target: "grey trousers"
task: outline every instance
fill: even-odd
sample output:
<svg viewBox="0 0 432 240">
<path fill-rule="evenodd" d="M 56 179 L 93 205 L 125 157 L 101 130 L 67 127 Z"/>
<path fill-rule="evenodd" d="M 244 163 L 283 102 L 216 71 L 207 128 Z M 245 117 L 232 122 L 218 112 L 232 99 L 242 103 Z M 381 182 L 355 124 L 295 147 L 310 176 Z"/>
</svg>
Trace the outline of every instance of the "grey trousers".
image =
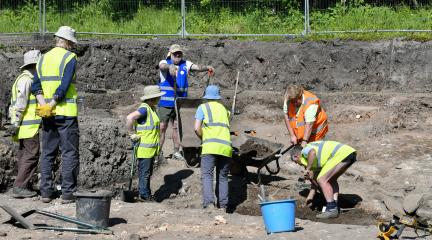
<svg viewBox="0 0 432 240">
<path fill-rule="evenodd" d="M 40 190 L 42 197 L 52 197 L 53 193 L 53 185 L 52 174 L 53 164 L 60 148 L 61 154 L 62 167 L 61 171 L 62 181 L 61 185 L 62 191 L 62 198 L 68 200 L 73 198 L 73 194 L 77 188 L 77 179 L 79 171 L 79 131 L 77 118 L 71 118 L 63 119 L 47 118 L 43 119 L 42 126 L 42 150 L 40 166 L 41 180 Z"/>
<path fill-rule="evenodd" d="M 212 204 L 217 203 L 217 206 L 221 208 L 226 208 L 228 204 L 228 182 L 229 162 L 229 158 L 223 156 L 210 154 L 201 155 L 201 175 L 203 198 L 203 207 L 205 208 Z M 215 190 L 218 201 L 216 203 L 214 199 L 213 184 L 213 176 L 215 166 L 216 168 L 216 188 Z"/>
</svg>

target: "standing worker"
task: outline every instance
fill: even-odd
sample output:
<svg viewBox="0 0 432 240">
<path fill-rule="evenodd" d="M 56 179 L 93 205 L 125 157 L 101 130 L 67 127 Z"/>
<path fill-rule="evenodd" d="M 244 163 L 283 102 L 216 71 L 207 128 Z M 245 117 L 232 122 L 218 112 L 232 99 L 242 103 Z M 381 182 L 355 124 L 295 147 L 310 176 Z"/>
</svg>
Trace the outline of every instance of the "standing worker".
<svg viewBox="0 0 432 240">
<path fill-rule="evenodd" d="M 317 142 L 308 143 L 302 150 L 302 147 L 298 145 L 291 150 L 291 159 L 298 164 L 305 167 L 304 175 L 306 179 L 310 180 L 311 184 L 311 189 L 306 199 L 306 205 L 311 205 L 319 185 L 323 193 L 327 203 L 325 212 L 320 213 L 316 217 L 321 219 L 334 218 L 339 216 L 338 200 L 339 192 L 339 185 L 337 180 L 356 160 L 356 150 L 350 146 L 334 141 L 315 141 Z"/>
<path fill-rule="evenodd" d="M 229 162 L 232 155 L 232 150 L 229 123 L 229 113 L 223 105 L 217 101 L 221 99 L 219 87 L 215 85 L 209 85 L 206 89 L 204 98 L 209 101 L 200 105 L 197 110 L 195 117 L 195 125 L 194 127 L 196 135 L 202 139 L 201 164 L 201 175 L 203 195 L 203 208 L 216 207 L 226 209 L 228 204 L 228 182 Z M 216 190 L 217 202 L 214 201 L 213 184 L 213 175 L 214 167 L 216 167 Z"/>
<path fill-rule="evenodd" d="M 187 97 L 188 85 L 188 76 L 190 71 L 194 71 L 201 72 L 208 71 L 209 76 L 214 75 L 214 68 L 210 66 L 206 66 L 198 65 L 183 59 L 184 50 L 177 44 L 173 44 L 169 49 L 168 57 L 165 60 L 161 60 L 159 64 L 160 74 L 160 81 L 159 85 L 161 90 L 166 93 L 161 99 L 159 103 L 158 114 L 161 120 L 160 127 L 161 133 L 160 142 L 161 150 L 165 140 L 165 135 L 169 122 L 171 122 L 173 127 L 172 137 L 174 146 L 173 158 L 179 160 L 185 160 L 179 150 L 180 146 L 177 131 L 177 125 L 175 109 L 175 99 L 178 97 Z"/>
<path fill-rule="evenodd" d="M 55 34 L 55 47 L 45 54 L 39 61 L 37 65 L 37 75 L 34 80 L 32 87 L 32 91 L 40 105 L 37 109 L 37 114 L 43 118 L 42 125 L 42 155 L 40 167 L 41 177 L 40 189 L 42 202 L 48 203 L 54 198 L 52 174 L 52 168 L 60 146 L 62 164 L 61 177 L 62 204 L 71 203 L 75 201 L 73 194 L 77 189 L 77 181 L 79 170 L 79 138 L 77 96 L 77 92 L 75 87 L 77 56 L 71 50 L 77 42 L 75 35 L 75 30 L 67 26 L 61 26 Z"/>
<path fill-rule="evenodd" d="M 327 116 L 321 105 L 320 99 L 310 92 L 305 90 L 300 85 L 288 85 L 286 89 L 284 100 L 284 111 L 285 123 L 290 135 L 290 140 L 292 144 L 299 144 L 303 147 L 309 142 L 311 142 L 323 139 L 328 131 Z"/>
<path fill-rule="evenodd" d="M 17 176 L 13 185 L 12 196 L 16 198 L 24 198 L 33 197 L 38 194 L 29 187 L 29 182 L 34 173 L 38 165 L 40 145 L 39 142 L 39 130 L 41 121 L 40 117 L 36 115 L 36 99 L 31 93 L 31 87 L 33 80 L 34 73 L 36 72 L 36 65 L 41 55 L 40 50 L 32 50 L 24 53 L 24 65 L 20 67 L 22 72 L 15 81 L 12 87 L 11 102 L 9 109 L 9 115 L 11 119 L 12 128 L 10 130 L 14 140 L 19 142 L 19 147 L 17 155 L 17 165 L 18 169 Z"/>
<path fill-rule="evenodd" d="M 154 85 L 144 87 L 144 95 L 141 97 L 142 103 L 138 109 L 127 116 L 126 123 L 130 138 L 134 144 L 138 143 L 139 144 L 136 152 L 134 152 L 138 160 L 139 176 L 139 196 L 138 200 L 144 202 L 149 201 L 153 201 L 153 197 L 151 193 L 150 183 L 155 155 L 156 157 L 159 153 L 160 149 L 159 141 L 160 143 L 160 121 L 155 111 L 161 97 L 164 93 L 160 91 L 159 86 Z"/>
</svg>

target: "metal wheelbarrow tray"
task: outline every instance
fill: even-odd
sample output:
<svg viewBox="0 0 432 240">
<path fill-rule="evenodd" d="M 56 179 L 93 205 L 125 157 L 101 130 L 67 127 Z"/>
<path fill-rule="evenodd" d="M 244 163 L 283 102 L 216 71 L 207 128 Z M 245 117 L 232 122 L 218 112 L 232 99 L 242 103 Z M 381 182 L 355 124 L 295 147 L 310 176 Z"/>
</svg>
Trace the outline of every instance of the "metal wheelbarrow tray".
<svg viewBox="0 0 432 240">
<path fill-rule="evenodd" d="M 282 151 L 284 144 L 272 142 L 264 139 L 250 136 L 246 136 L 246 140 L 242 144 L 235 147 L 238 151 L 234 155 L 234 161 L 238 161 L 242 165 L 243 175 L 248 173 L 246 166 L 256 167 L 257 169 L 258 184 L 261 184 L 261 171 L 264 167 L 271 175 L 275 175 L 280 172 L 280 168 L 279 159 L 283 154 L 290 150 L 294 146 L 291 146 L 286 149 Z M 268 165 L 275 160 L 275 168 L 272 168 Z"/>
<path fill-rule="evenodd" d="M 195 114 L 197 109 L 199 105 L 205 102 L 205 99 L 197 98 L 176 98 L 175 106 L 176 110 L 176 115 L 178 127 L 178 133 L 180 144 L 182 147 L 183 155 L 185 159 L 185 164 L 189 167 L 195 167 L 199 165 L 200 159 L 199 155 L 200 151 L 199 150 L 201 146 L 201 139 L 196 136 L 194 129 L 195 118 Z"/>
</svg>

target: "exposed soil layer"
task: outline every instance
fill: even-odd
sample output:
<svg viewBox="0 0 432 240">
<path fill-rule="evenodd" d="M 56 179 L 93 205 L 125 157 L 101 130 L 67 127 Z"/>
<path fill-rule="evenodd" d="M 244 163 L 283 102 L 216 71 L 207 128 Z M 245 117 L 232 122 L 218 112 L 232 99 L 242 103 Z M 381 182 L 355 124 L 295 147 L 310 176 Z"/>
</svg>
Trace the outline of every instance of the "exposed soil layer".
<svg viewBox="0 0 432 240">
<path fill-rule="evenodd" d="M 283 119 L 283 88 L 289 83 L 300 83 L 318 95 L 329 118 L 329 131 L 326 139 L 340 141 L 356 148 L 358 160 L 339 180 L 342 207 L 355 209 L 344 213 L 330 223 L 359 224 L 355 226 L 327 225 L 316 222 L 315 215 L 319 208 L 313 210 L 298 208 L 297 217 L 314 221 L 299 221 L 305 230 L 292 233 L 295 239 L 327 239 L 323 235 L 337 239 L 370 239 L 376 236 L 375 228 L 359 226 L 376 224 L 376 218 L 387 218 L 391 215 L 382 202 L 387 198 L 401 199 L 409 193 L 431 193 L 430 178 L 432 174 L 432 142 L 428 140 L 432 134 L 432 42 L 416 42 L 397 40 L 374 42 L 338 41 L 324 42 L 271 42 L 220 40 L 186 40 L 178 41 L 188 49 L 186 57 L 195 63 L 213 65 L 216 69 L 216 75 L 210 82 L 220 85 L 224 104 L 230 109 L 233 94 L 236 72 L 240 71 L 239 89 L 232 131 L 255 130 L 258 138 L 285 145 L 289 145 L 289 137 Z M 77 86 L 79 90 L 80 160 L 79 189 L 109 189 L 117 193 L 125 187 L 129 173 L 132 148 L 125 129 L 125 116 L 138 107 L 143 85 L 156 84 L 158 77 L 157 63 L 164 57 L 169 45 L 177 41 L 172 39 L 140 40 L 131 39 L 102 41 L 84 40 L 77 47 L 79 67 L 77 74 Z M 199 168 L 185 168 L 183 163 L 169 160 L 153 176 L 152 187 L 158 203 L 147 205 L 115 205 L 115 215 L 128 219 L 128 224 L 118 224 L 117 233 L 145 230 L 144 235 L 160 239 L 180 239 L 179 236 L 192 239 L 208 239 L 222 229 L 215 228 L 212 215 L 200 212 L 202 205 Z M 230 218 L 233 224 L 224 225 L 229 233 L 221 237 L 238 239 L 247 234 L 257 239 L 265 238 L 261 219 L 250 215 L 259 215 L 258 188 L 248 181 L 257 182 L 256 168 L 249 166 L 248 179 L 230 175 L 230 204 L 234 213 Z M 23 52 L 31 48 L 50 49 L 51 42 L 9 39 L 0 39 L 2 46 L 0 50 L 0 108 L 4 114 L 10 97 L 10 88 L 18 72 Z M 273 177 L 264 171 L 262 178 L 269 199 L 295 199 L 300 207 L 310 186 L 302 179 L 303 169 L 290 161 L 287 155 L 280 157 L 281 172 Z M 12 144 L 5 131 L 0 130 L 0 191 L 6 191 L 12 185 L 16 171 L 16 145 Z M 206 83 L 205 74 L 193 74 L 190 78 L 190 97 L 201 97 Z M 257 156 L 262 156 L 273 150 L 272 146 L 251 143 L 244 146 L 245 151 L 256 151 Z M 171 128 L 163 150 L 166 158 L 172 153 Z M 173 229 L 162 230 L 165 219 L 172 220 Z M 55 203 L 51 207 L 60 211 L 72 211 Z M 1 193 L 1 201 L 19 204 Z M 17 236 L 11 225 L 6 231 L 12 236 Z M 129 214 L 141 207 L 141 216 Z M 156 226 L 151 227 L 137 224 L 149 224 L 142 216 Z M 26 204 L 38 205 L 36 201 L 28 200 Z M 65 234 L 64 238 L 72 239 L 73 236 Z M 33 186 L 38 187 L 36 175 Z M 202 216 L 209 218 L 203 223 Z M 48 239 L 42 234 L 39 239 Z"/>
<path fill-rule="evenodd" d="M 257 143 L 254 141 L 249 139 L 247 142 L 240 146 L 240 152 L 242 155 L 246 155 L 249 157 L 262 157 L 266 156 L 271 153 L 272 153 L 272 149 L 271 149 L 267 146 Z"/>
</svg>

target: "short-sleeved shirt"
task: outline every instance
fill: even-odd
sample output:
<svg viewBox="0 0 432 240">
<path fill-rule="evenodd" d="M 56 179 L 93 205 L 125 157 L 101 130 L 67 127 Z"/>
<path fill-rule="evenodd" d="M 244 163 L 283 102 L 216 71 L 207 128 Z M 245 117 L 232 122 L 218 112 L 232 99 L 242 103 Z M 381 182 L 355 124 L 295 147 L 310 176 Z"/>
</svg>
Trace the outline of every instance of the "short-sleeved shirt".
<svg viewBox="0 0 432 240">
<path fill-rule="evenodd" d="M 141 107 L 137 110 L 140 114 L 140 116 L 137 120 L 137 123 L 140 124 L 145 124 L 147 116 L 147 109 L 145 107 Z"/>
<path fill-rule="evenodd" d="M 204 120 L 205 116 L 202 108 L 203 106 L 204 105 L 200 105 L 197 110 L 195 115 L 195 119 L 202 121 Z"/>
<path fill-rule="evenodd" d="M 160 82 L 164 82 L 165 81 L 167 77 L 168 71 L 165 72 L 161 71 L 160 72 Z M 186 61 L 187 74 L 189 74 L 191 67 L 194 64 L 190 61 Z M 161 60 L 159 63 L 159 65 L 163 63 L 166 64 L 167 64 L 167 60 Z"/>
<path fill-rule="evenodd" d="M 312 104 L 306 109 L 305 114 L 305 121 L 311 123 L 309 122 L 313 122 L 316 120 L 316 116 L 318 108 L 318 105 L 316 104 Z M 288 105 L 287 101 L 284 101 L 283 110 L 286 115 L 288 112 Z M 297 107 L 299 108 L 296 108 L 296 116 L 298 116 L 299 112 L 301 107 Z M 304 95 L 302 95 L 302 104 L 304 104 Z"/>
</svg>

